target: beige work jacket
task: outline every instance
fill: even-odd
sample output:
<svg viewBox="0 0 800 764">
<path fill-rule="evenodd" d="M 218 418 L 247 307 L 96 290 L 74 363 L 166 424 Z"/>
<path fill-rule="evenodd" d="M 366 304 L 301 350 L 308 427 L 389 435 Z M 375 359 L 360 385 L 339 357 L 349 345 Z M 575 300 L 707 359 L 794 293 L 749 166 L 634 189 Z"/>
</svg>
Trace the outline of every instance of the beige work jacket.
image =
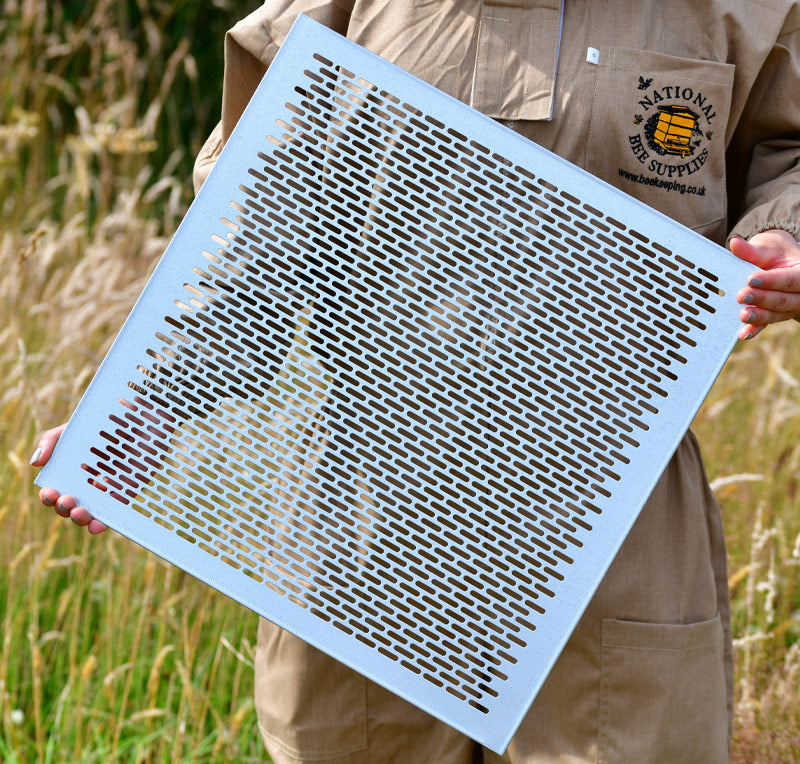
<svg viewBox="0 0 800 764">
<path fill-rule="evenodd" d="M 300 11 L 305 13 L 641 200 L 721 244 L 732 231 L 747 238 L 766 228 L 781 227 L 798 237 L 800 200 L 800 4 L 789 0 L 719 0 L 652 3 L 572 0 L 563 3 L 501 0 L 433 2 L 414 0 L 271 0 L 232 29 L 225 41 L 225 71 L 222 122 L 198 158 L 196 182 L 201 182 Z"/>
</svg>

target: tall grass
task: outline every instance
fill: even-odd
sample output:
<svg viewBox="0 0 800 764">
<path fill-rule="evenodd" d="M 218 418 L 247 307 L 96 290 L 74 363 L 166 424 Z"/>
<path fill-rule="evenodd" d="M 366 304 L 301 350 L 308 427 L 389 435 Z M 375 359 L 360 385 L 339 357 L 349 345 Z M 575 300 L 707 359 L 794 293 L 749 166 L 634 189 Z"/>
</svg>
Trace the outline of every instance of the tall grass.
<svg viewBox="0 0 800 764">
<path fill-rule="evenodd" d="M 255 617 L 112 532 L 93 539 L 38 504 L 27 461 L 37 433 L 67 418 L 189 202 L 191 158 L 218 114 L 222 31 L 255 4 L 132 1 L 88 3 L 6 0 L 0 14 L 0 445 L 0 758 L 8 762 L 263 761 L 251 696 Z M 695 424 L 723 509 L 728 536 L 737 664 L 735 762 L 800 761 L 800 498 L 800 358 L 797 326 L 775 327 L 736 352 Z"/>
<path fill-rule="evenodd" d="M 6 762 L 264 761 L 252 701 L 252 662 L 256 620 L 250 613 L 112 533 L 94 539 L 37 504 L 27 461 L 37 433 L 67 418 L 179 220 L 191 196 L 191 158 L 219 115 L 223 30 L 257 3 L 219 4 L 140 2 L 50 3 L 28 0 L 0 8 L 0 359 L 0 455 L 0 761 Z"/>
<path fill-rule="evenodd" d="M 723 510 L 729 553 L 729 575 L 736 660 L 736 686 L 734 763 L 800 761 L 800 613 L 800 352 L 800 327 L 792 322 L 771 328 L 752 343 L 743 344 L 729 362 L 693 426 L 704 447 L 707 466 Z"/>
</svg>

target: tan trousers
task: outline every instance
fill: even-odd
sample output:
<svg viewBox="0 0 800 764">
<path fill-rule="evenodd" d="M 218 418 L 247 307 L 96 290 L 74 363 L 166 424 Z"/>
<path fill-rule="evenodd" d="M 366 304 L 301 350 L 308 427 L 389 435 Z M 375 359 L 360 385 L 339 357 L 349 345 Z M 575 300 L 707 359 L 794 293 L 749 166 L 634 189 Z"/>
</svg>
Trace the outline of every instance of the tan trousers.
<svg viewBox="0 0 800 764">
<path fill-rule="evenodd" d="M 648 764 L 716 764 L 729 760 L 732 709 L 732 662 L 725 550 L 719 510 L 709 489 L 695 439 L 689 433 L 677 451 L 504 756 L 476 748 L 474 742 L 263 619 L 260 623 L 256 664 L 256 702 L 261 733 L 275 764 L 324 761 L 346 764 L 500 764 L 578 764 Z"/>
</svg>

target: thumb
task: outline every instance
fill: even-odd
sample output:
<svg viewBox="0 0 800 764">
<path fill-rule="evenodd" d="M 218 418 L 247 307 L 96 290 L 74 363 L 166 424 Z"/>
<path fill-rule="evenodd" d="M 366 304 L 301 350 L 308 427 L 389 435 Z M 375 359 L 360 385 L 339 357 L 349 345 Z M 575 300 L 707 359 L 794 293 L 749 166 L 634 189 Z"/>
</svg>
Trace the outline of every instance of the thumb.
<svg viewBox="0 0 800 764">
<path fill-rule="evenodd" d="M 771 259 L 771 255 L 764 251 L 754 246 L 741 237 L 736 236 L 731 238 L 729 246 L 732 253 L 741 259 L 754 265 L 758 268 L 763 269 L 768 268 Z"/>
<path fill-rule="evenodd" d="M 40 438 L 30 462 L 32 466 L 42 467 L 48 461 L 57 442 L 67 425 L 63 424 L 58 427 L 46 431 Z"/>
</svg>

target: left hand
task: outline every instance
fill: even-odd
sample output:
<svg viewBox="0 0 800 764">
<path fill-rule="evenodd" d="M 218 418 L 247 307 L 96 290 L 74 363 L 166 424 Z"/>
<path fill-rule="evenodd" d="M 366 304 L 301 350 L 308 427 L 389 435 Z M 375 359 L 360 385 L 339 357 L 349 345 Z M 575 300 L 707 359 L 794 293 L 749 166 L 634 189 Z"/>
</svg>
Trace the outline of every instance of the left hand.
<svg viewBox="0 0 800 764">
<path fill-rule="evenodd" d="M 63 517 L 70 517 L 73 523 L 80 526 L 86 526 L 89 534 L 97 534 L 106 530 L 107 526 L 93 517 L 85 507 L 77 506 L 77 502 L 72 496 L 62 495 L 54 488 L 47 487 L 40 489 L 39 496 L 40 500 L 45 506 L 53 508 L 57 514 Z M 33 466 L 41 467 L 45 465 L 49 459 L 58 440 L 67 425 L 63 424 L 58 427 L 49 430 L 41 436 L 30 463 Z"/>
<path fill-rule="evenodd" d="M 800 314 L 800 244 L 785 230 L 773 229 L 754 235 L 748 242 L 738 236 L 730 240 L 730 249 L 734 255 L 760 268 L 748 278 L 748 286 L 737 292 L 737 301 L 743 305 L 740 317 L 745 326 L 741 328 L 738 335 L 740 339 L 751 339 L 761 332 L 768 324 L 791 319 Z"/>
</svg>

